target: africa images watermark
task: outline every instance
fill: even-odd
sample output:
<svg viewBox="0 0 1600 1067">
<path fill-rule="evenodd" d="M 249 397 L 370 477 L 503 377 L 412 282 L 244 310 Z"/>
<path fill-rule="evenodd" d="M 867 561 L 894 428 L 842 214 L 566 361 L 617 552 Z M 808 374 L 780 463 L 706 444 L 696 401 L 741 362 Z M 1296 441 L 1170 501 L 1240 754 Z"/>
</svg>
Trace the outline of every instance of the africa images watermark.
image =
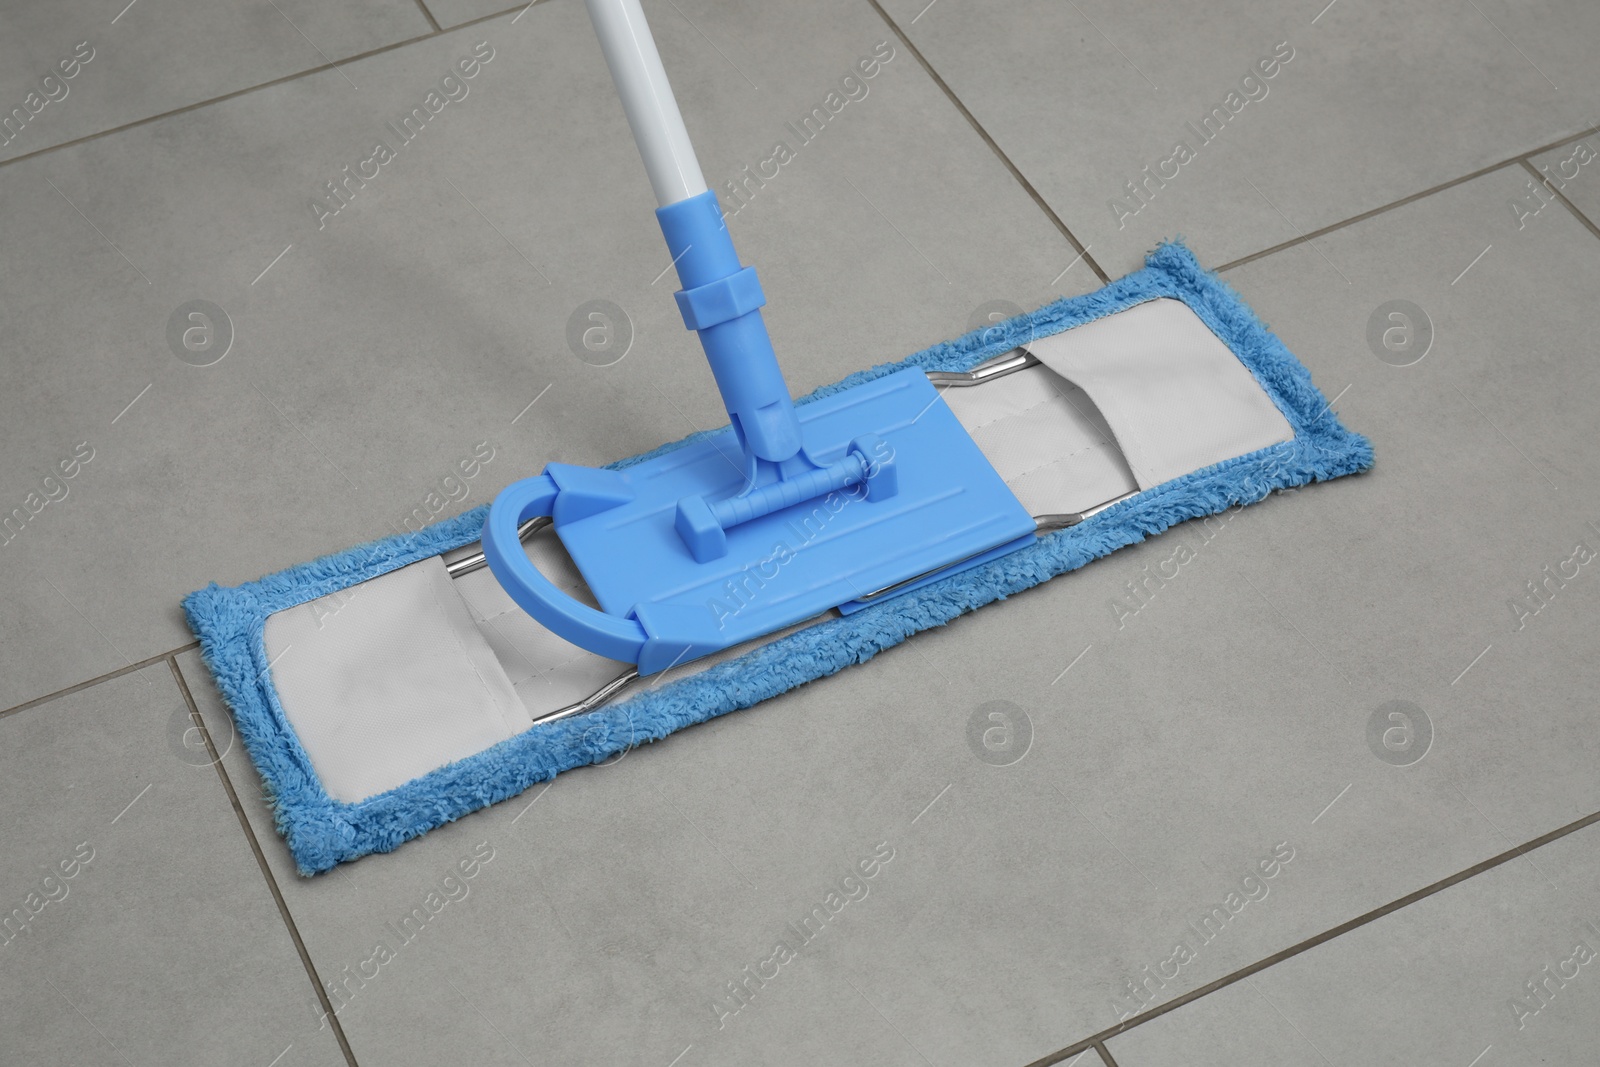
<svg viewBox="0 0 1600 1067">
<path fill-rule="evenodd" d="M 1200 549 L 1208 545 L 1226 528 L 1226 524 L 1246 506 L 1242 503 L 1235 505 L 1219 515 L 1204 516 L 1197 527 L 1200 537 L 1199 547 L 1191 547 L 1186 541 L 1178 540 L 1170 553 L 1156 564 L 1154 573 L 1150 564 L 1144 564 L 1137 579 L 1124 582 L 1124 594 L 1108 600 L 1108 605 L 1119 631 L 1125 629 L 1129 620 L 1138 614 L 1155 599 L 1157 594 L 1182 573 L 1182 568 L 1196 560 Z"/>
<path fill-rule="evenodd" d="M 1007 767 L 1021 761 L 1029 752 L 1034 735 L 1031 718 L 1023 708 L 1009 700 L 993 700 L 980 705 L 969 716 L 966 729 L 967 742 L 970 750 L 983 763 L 996 767 Z"/>
<path fill-rule="evenodd" d="M 13 107 L 0 118 L 0 146 L 8 145 L 51 104 L 65 100 L 70 92 L 69 81 L 77 76 L 85 65 L 95 58 L 96 52 L 88 40 L 76 44 L 71 55 L 58 61 L 53 69 L 38 79 L 38 88 L 27 91 L 20 106 Z"/>
<path fill-rule="evenodd" d="M 1582 140 L 1571 146 L 1568 154 L 1552 165 L 1535 164 L 1549 186 L 1528 177 L 1524 186 L 1525 192 L 1508 200 L 1508 205 L 1517 222 L 1518 231 L 1524 229 L 1529 220 L 1541 214 L 1546 207 L 1558 200 L 1552 189 L 1559 192 L 1580 176 L 1583 167 L 1600 157 L 1594 148 Z"/>
<path fill-rule="evenodd" d="M 469 81 L 475 78 L 497 54 L 486 40 L 474 46 L 470 54 L 462 58 L 440 78 L 437 89 L 430 89 L 419 104 L 395 121 L 385 122 L 399 149 L 403 149 L 422 132 L 430 121 L 441 114 L 449 104 L 464 101 L 470 93 Z M 341 177 L 324 183 L 327 200 L 320 195 L 309 200 L 308 204 L 320 230 L 383 172 L 383 168 L 398 158 L 398 151 L 384 139 L 378 139 L 369 155 L 352 166 L 347 164 L 340 169 Z"/>
<path fill-rule="evenodd" d="M 1429 353 L 1434 336 L 1433 323 L 1425 310 L 1413 302 L 1396 298 L 1379 305 L 1369 316 L 1366 333 L 1369 350 L 1381 361 L 1393 367 L 1402 368 L 1416 364 Z"/>
<path fill-rule="evenodd" d="M 471 892 L 470 883 L 496 855 L 494 847 L 485 841 L 476 845 L 438 880 L 437 886 L 429 889 L 418 904 L 392 922 L 383 924 L 384 933 L 375 943 L 370 953 L 355 964 L 343 966 L 335 978 L 324 980 L 324 987 L 334 1014 L 339 1014 L 411 944 L 452 904 L 465 901 Z M 318 1003 L 319 1029 L 327 1026 L 327 1013 Z"/>
<path fill-rule="evenodd" d="M 1523 994 L 1509 998 L 1507 1004 L 1519 1031 L 1526 1027 L 1530 1019 L 1542 1013 L 1566 986 L 1579 977 L 1583 969 L 1597 959 L 1597 953 L 1586 938 L 1592 936 L 1600 943 L 1600 926 L 1586 919 L 1582 924 L 1584 935 L 1574 939 L 1572 951 L 1565 956 L 1557 955 L 1553 964 L 1546 964 L 1523 983 Z"/>
<path fill-rule="evenodd" d="M 1142 168 L 1141 175 L 1124 183 L 1125 197 L 1108 199 L 1108 205 L 1120 229 L 1154 200 L 1158 192 L 1181 174 L 1181 168 L 1198 158 L 1199 151 L 1219 137 L 1230 121 L 1236 119 L 1250 103 L 1265 100 L 1270 90 L 1268 84 L 1295 56 L 1295 50 L 1287 40 L 1278 44 L 1270 55 L 1261 58 L 1240 78 L 1238 89 L 1229 91 L 1219 104 L 1212 106 L 1201 119 L 1198 127 L 1190 120 L 1183 125 L 1194 143 L 1187 138 L 1177 141 L 1168 156 Z"/>
<path fill-rule="evenodd" d="M 1110 998 L 1111 1009 L 1121 1023 L 1156 1004 L 1166 984 L 1179 978 L 1183 969 L 1197 960 L 1202 949 L 1213 941 L 1253 903 L 1264 901 L 1270 893 L 1268 881 L 1277 877 L 1296 855 L 1296 850 L 1288 841 L 1277 843 L 1268 855 L 1257 862 L 1251 872 L 1241 877 L 1238 888 L 1228 891 L 1221 904 L 1212 905 L 1197 921 L 1191 921 L 1174 943 L 1172 950 L 1152 967 L 1147 965 L 1134 975 L 1125 975 L 1120 985 Z"/>
<path fill-rule="evenodd" d="M 70 493 L 69 482 L 95 457 L 95 448 L 85 440 L 76 445 L 68 456 L 58 462 L 55 469 L 39 478 L 39 487 L 28 492 L 23 498 L 20 505 L 0 514 L 0 546 L 10 545 L 51 503 L 63 502 Z"/>
<path fill-rule="evenodd" d="M 1262 467 L 1250 476 L 1249 485 L 1231 505 L 1219 513 L 1202 517 L 1194 528 L 1200 535 L 1200 545 L 1192 546 L 1179 539 L 1167 556 L 1156 563 L 1154 573 L 1148 563 L 1142 567 L 1139 577 L 1124 583 L 1125 594 L 1108 600 L 1109 609 L 1119 631 L 1126 628 L 1128 621 L 1152 603 L 1158 593 L 1181 574 L 1183 568 L 1198 558 L 1200 549 L 1211 543 L 1244 508 L 1272 492 L 1291 493 L 1310 480 L 1305 467 L 1305 458 L 1296 442 L 1290 441 L 1271 446 L 1262 452 Z M 1331 409 L 1331 401 L 1317 417 L 1319 419 Z"/>
<path fill-rule="evenodd" d="M 728 1019 L 736 1015 L 752 1002 L 757 993 L 780 976 L 782 967 L 796 959 L 803 948 L 826 931 L 829 924 L 852 902 L 864 900 L 870 892 L 869 884 L 895 856 L 895 849 L 885 840 L 876 845 L 872 853 L 858 861 L 851 870 L 823 895 L 821 903 L 812 906 L 799 922 L 786 924 L 783 935 L 773 941 L 770 953 L 753 964 L 745 966 L 737 977 L 724 983 L 726 992 L 713 997 L 710 1006 L 719 1030 L 724 1028 Z"/>
<path fill-rule="evenodd" d="M 467 500 L 471 492 L 471 483 L 496 456 L 497 450 L 490 440 L 485 439 L 474 445 L 470 454 L 457 462 L 451 472 L 442 477 L 437 488 L 430 488 L 423 496 L 420 504 L 414 507 L 403 516 L 402 521 L 407 530 L 416 533 L 435 521 L 452 503 L 458 504 Z"/>
<path fill-rule="evenodd" d="M 1380 761 L 1395 767 L 1409 767 L 1420 761 L 1430 751 L 1434 733 L 1431 719 L 1423 708 L 1411 701 L 1391 700 L 1377 707 L 1371 714 L 1366 725 L 1365 734 L 1369 749 Z"/>
<path fill-rule="evenodd" d="M 839 79 L 839 90 L 832 90 L 798 122 L 785 122 L 785 129 L 795 137 L 795 148 L 783 139 L 775 143 L 766 157 L 756 163 L 753 174 L 750 164 L 743 165 L 735 176 L 723 181 L 723 209 L 726 217 L 733 217 L 753 200 L 757 192 L 781 173 L 781 168 L 798 158 L 798 151 L 816 139 L 831 121 L 842 113 L 849 103 L 865 100 L 870 91 L 868 81 L 879 74 L 883 66 L 895 58 L 896 50 L 886 39 L 874 46 L 871 55 L 862 58 Z"/>
<path fill-rule="evenodd" d="M 1544 563 L 1536 580 L 1526 580 L 1524 595 L 1507 599 L 1507 604 L 1514 617 L 1513 632 L 1523 631 L 1529 621 L 1551 605 L 1566 586 L 1581 576 L 1584 567 L 1595 560 L 1597 552 L 1584 541 L 1579 540 L 1570 554 L 1554 563 Z"/>
<path fill-rule="evenodd" d="M 69 882 L 85 870 L 95 857 L 95 849 L 86 841 L 77 845 L 72 854 L 60 860 L 53 871 L 42 878 L 36 888 L 27 892 L 22 901 L 0 917 L 0 946 L 7 946 L 14 940 L 32 931 L 33 924 L 51 904 L 59 904 L 65 900 L 70 892 Z"/>
</svg>

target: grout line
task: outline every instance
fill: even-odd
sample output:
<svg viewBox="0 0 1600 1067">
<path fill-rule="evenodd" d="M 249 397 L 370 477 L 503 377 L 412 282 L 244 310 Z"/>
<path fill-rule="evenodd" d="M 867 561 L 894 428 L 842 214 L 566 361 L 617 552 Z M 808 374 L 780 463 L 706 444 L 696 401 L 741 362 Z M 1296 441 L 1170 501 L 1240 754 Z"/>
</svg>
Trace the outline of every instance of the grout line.
<svg viewBox="0 0 1600 1067">
<path fill-rule="evenodd" d="M 204 743 L 209 756 L 278 909 L 308 976 L 315 988 L 320 1005 L 349 1067 L 359 1067 L 339 1020 L 264 854 L 206 725 L 177 661 L 176 654 L 169 654 L 166 658 L 168 665 Z"/>
<path fill-rule="evenodd" d="M 442 32 L 442 28 L 439 23 L 423 0 L 415 0 L 416 5 L 424 16 L 435 34 Z"/>
<path fill-rule="evenodd" d="M 59 698 L 69 695 L 124 675 L 132 673 L 181 653 L 197 648 L 200 643 L 196 640 L 179 647 L 124 666 L 103 674 L 50 693 L 29 700 L 12 707 L 0 711 L 0 719 L 24 711 Z"/>
<path fill-rule="evenodd" d="M 1215 268 L 1215 272 L 1221 273 L 1358 223 L 1507 167 L 1526 162 L 1529 158 L 1572 143 L 1600 132 L 1599 125 L 1507 158 L 1501 161 L 1387 204 L 1336 222 L 1298 237 L 1239 258 Z"/>
<path fill-rule="evenodd" d="M 1543 174 L 1533 165 L 1530 158 L 1525 157 L 1520 160 L 1523 167 L 1539 182 L 1553 194 L 1576 218 L 1583 225 L 1596 237 L 1600 237 L 1600 228 L 1592 221 L 1574 204 Z"/>
<path fill-rule="evenodd" d="M 879 0 L 867 0 L 868 4 L 874 9 L 978 135 L 1056 227 L 1088 264 L 1102 282 L 1109 284 L 1110 278 L 1088 251 L 1087 246 L 1078 239 L 985 129 L 882 6 Z"/>
<path fill-rule="evenodd" d="M 1397 899 L 1146 1012 L 1130 1024 L 1114 1028 L 1039 1060 L 1029 1067 L 1060 1063 L 1067 1056 L 1095 1050 L 1107 1067 L 1118 1067 L 1102 1038 L 1118 1034 L 1379 919 L 1556 840 L 1600 821 L 1599 811 Z M 176 660 L 177 655 L 200 646 L 198 640 L 1 711 L 1 719 L 166 660 L 199 731 L 216 771 L 321 1003 L 347 1062 L 356 1067 L 356 1060 L 261 847 Z M 1599 238 L 1600 229 L 1529 162 L 1531 157 L 1600 132 L 1599 125 L 1217 267 L 1218 274 L 1369 219 L 1518 163 L 1554 194 L 1582 225 Z M 1111 280 L 1087 250 L 877 1 L 868 1 L 968 123 L 1103 282 Z M 339 64 L 331 62 L 4 160 L 2 167 L 333 69 Z M 340 59 L 340 64 L 359 61 L 534 6 L 539 0 L 514 6 L 443 28 L 422 0 L 414 0 L 432 27 L 432 31 Z"/>
<path fill-rule="evenodd" d="M 1213 268 L 1219 274 L 1371 218 L 1517 163 L 1527 165 L 1528 158 L 1600 133 L 1599 124 L 1422 191 Z M 1112 280 L 1062 220 L 971 113 L 933 67 L 876 0 L 867 0 L 1006 168 L 1103 282 Z M 90 134 L 1 160 L 0 168 L 88 142 L 335 68 L 338 63 L 330 62 Z M 547 0 L 534 0 L 441 28 L 421 0 L 415 0 L 437 28 L 433 31 L 342 58 L 339 63 L 352 63 L 516 12 L 513 22 L 532 7 Z M 1600 229 L 1557 190 L 1551 190 L 1582 223 L 1600 238 Z"/>
<path fill-rule="evenodd" d="M 1300 233 L 1299 229 L 1288 216 L 1269 199 L 1255 183 L 1246 176 L 1245 180 L 1257 194 L 1295 232 Z M 1314 241 L 1308 237 L 1305 242 L 1321 256 L 1328 265 L 1346 281 L 1347 286 L 1352 284 L 1347 276 L 1316 246 Z"/>
<path fill-rule="evenodd" d="M 352 90 L 359 91 L 359 88 L 347 74 L 334 62 L 297 26 L 289 18 L 285 12 L 277 5 L 276 0 L 266 0 L 309 46 L 316 50 L 326 63 L 333 67 L 346 82 L 351 86 Z"/>
<path fill-rule="evenodd" d="M 0 168 L 149 124 L 313 75 L 337 69 L 338 64 L 352 63 L 523 10 L 546 0 L 532 0 L 532 3 L 523 3 L 438 30 L 398 41 L 313 67 L 153 115 L 5 159 L 0 161 Z"/>
<path fill-rule="evenodd" d="M 1220 273 L 1305 243 L 1327 234 L 1356 224 L 1515 164 L 1519 156 L 1489 166 L 1405 197 L 1390 203 L 1339 221 L 1303 235 L 1226 263 L 1215 269 Z"/>
<path fill-rule="evenodd" d="M 1101 1031 L 1032 1062 L 1026 1067 L 1050 1067 L 1103 1042 L 1207 995 L 1384 917 L 1487 871 L 1525 856 L 1529 852 L 1600 822 L 1600 810 L 1414 891 L 1184 994 L 1141 1013 L 1130 1021 Z"/>
<path fill-rule="evenodd" d="M 1221 273 L 1358 223 L 1512 165 L 1525 162 L 1531 157 L 1600 133 L 1600 124 L 1514 155 L 1498 162 L 1397 200 L 1239 258 L 1214 268 L 1215 273 Z M 1073 246 L 1083 255 L 1102 282 L 1109 283 L 1111 279 L 1088 252 L 1088 247 L 1082 244 L 984 128 L 881 5 L 880 0 L 867 0 L 989 147 Z M 1583 223 L 1600 237 L 1600 230 L 1557 191 L 1552 189 Z"/>
</svg>

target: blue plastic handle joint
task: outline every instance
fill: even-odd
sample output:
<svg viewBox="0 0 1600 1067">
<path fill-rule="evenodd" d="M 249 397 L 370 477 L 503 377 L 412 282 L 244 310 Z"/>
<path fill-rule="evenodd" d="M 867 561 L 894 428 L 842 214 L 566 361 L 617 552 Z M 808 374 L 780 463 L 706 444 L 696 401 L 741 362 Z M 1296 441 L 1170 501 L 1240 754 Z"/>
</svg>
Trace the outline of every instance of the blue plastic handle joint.
<svg viewBox="0 0 1600 1067">
<path fill-rule="evenodd" d="M 828 465 L 764 485 L 742 494 L 709 503 L 701 495 L 680 499 L 675 518 L 675 529 L 697 562 L 704 563 L 727 555 L 726 530 L 804 501 L 855 485 L 863 485 L 865 500 L 886 500 L 899 490 L 892 451 L 878 435 L 869 433 L 853 439 L 844 458 Z"/>
<path fill-rule="evenodd" d="M 754 269 L 741 266 L 714 192 L 709 191 L 659 209 L 656 213 L 683 288 L 675 296 L 687 327 L 697 332 L 735 431 L 748 454 L 776 464 L 798 454 L 802 438 L 793 405 L 759 309 L 766 303 Z"/>
</svg>

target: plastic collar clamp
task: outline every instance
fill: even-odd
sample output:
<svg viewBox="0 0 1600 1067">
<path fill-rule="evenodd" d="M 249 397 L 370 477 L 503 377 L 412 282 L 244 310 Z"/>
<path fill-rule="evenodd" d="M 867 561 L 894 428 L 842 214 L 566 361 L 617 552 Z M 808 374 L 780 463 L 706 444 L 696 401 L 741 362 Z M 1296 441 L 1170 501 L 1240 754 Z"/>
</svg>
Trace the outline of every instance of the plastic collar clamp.
<svg viewBox="0 0 1600 1067">
<path fill-rule="evenodd" d="M 802 442 L 793 406 L 759 309 L 766 302 L 754 269 L 741 266 L 714 193 L 709 191 L 659 209 L 656 213 L 683 288 L 675 295 L 686 326 L 697 332 L 736 433 L 747 452 L 760 459 L 778 463 L 797 454 Z"/>
</svg>

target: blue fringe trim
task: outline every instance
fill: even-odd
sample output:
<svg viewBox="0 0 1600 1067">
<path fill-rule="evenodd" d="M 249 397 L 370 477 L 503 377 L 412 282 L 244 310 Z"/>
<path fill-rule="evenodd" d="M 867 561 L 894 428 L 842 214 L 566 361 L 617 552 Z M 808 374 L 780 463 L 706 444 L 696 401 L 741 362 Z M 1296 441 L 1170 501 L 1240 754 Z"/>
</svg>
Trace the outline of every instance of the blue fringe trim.
<svg viewBox="0 0 1600 1067">
<path fill-rule="evenodd" d="M 693 675 L 586 715 L 533 728 L 472 757 L 445 766 L 385 793 L 351 804 L 329 798 L 285 715 L 269 673 L 263 637 L 266 617 L 478 539 L 488 505 L 410 534 L 363 544 L 231 589 L 213 584 L 184 598 L 184 609 L 211 671 L 271 797 L 277 825 L 305 876 L 372 852 L 385 852 L 444 823 L 517 794 L 568 769 L 592 763 L 683 728 L 754 704 L 872 657 L 909 637 L 1186 521 L 1258 501 L 1269 492 L 1367 470 L 1373 463 L 1371 444 L 1341 425 L 1307 371 L 1224 282 L 1204 270 L 1182 244 L 1166 243 L 1149 255 L 1144 268 L 1088 295 L 1062 299 L 1029 314 L 847 377 L 810 395 L 803 403 L 910 366 L 930 370 L 967 370 L 1016 346 L 1019 337 L 1052 335 L 1154 298 L 1171 297 L 1186 302 L 1254 374 L 1295 430 L 1292 441 L 1206 468 L 1139 494 L 1071 528 L 1041 538 L 1038 544 L 852 615 L 824 622 Z M 697 435 L 613 465 L 621 469 L 704 435 Z"/>
</svg>

